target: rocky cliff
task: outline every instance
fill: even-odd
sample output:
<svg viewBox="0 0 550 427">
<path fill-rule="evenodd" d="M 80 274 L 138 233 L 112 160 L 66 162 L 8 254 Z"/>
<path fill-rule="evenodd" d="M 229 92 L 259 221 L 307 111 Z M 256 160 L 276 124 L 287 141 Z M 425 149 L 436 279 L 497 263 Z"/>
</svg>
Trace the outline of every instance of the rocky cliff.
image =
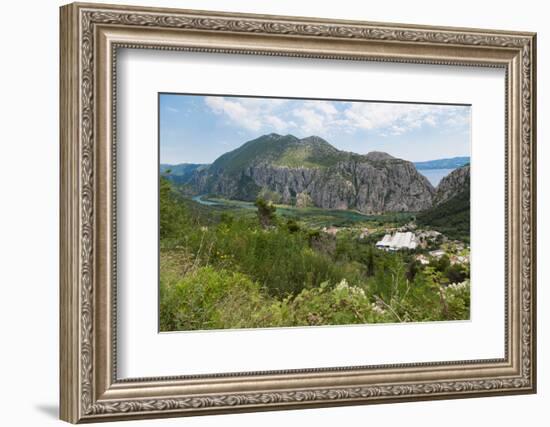
<svg viewBox="0 0 550 427">
<path fill-rule="evenodd" d="M 315 136 L 299 139 L 291 135 L 285 136 L 270 134 L 248 142 L 234 151 L 224 154 L 209 167 L 197 171 L 191 180 L 198 193 L 211 193 L 242 200 L 253 200 L 262 192 L 269 192 L 278 196 L 283 204 L 295 204 L 307 198 L 315 206 L 328 209 L 354 209 L 367 213 L 410 211 L 420 211 L 432 206 L 435 190 L 426 178 L 418 173 L 414 165 L 410 162 L 394 158 L 386 153 L 374 152 L 364 155 L 340 151 L 321 138 Z"/>
<path fill-rule="evenodd" d="M 456 169 L 442 179 L 437 187 L 433 202 L 435 206 L 447 201 L 461 193 L 467 190 L 469 193 L 470 183 L 470 166 L 469 164 Z"/>
</svg>

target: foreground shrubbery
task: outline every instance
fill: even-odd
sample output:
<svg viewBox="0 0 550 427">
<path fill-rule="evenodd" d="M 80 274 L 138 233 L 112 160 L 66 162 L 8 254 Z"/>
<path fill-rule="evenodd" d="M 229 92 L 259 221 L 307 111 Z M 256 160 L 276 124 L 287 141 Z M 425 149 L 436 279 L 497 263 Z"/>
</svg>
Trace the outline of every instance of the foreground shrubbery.
<svg viewBox="0 0 550 427">
<path fill-rule="evenodd" d="M 373 250 L 371 245 L 356 241 L 344 234 L 337 239 L 301 227 L 296 221 L 283 221 L 275 216 L 266 221 L 215 213 L 179 198 L 165 181 L 161 180 L 161 261 L 160 318 L 161 330 L 184 330 L 371 323 L 463 319 L 469 318 L 469 282 L 449 286 L 449 277 L 461 277 L 444 262 L 433 267 L 420 268 L 410 254 L 388 253 Z"/>
<path fill-rule="evenodd" d="M 411 297 L 395 295 L 387 302 L 379 298 L 372 299 L 363 288 L 349 285 L 344 279 L 335 285 L 325 281 L 318 287 L 303 290 L 295 296 L 290 295 L 280 299 L 268 295 L 259 285 L 243 274 L 215 268 L 209 266 L 196 269 L 178 281 L 161 280 L 161 330 L 167 331 L 176 330 L 276 327 L 287 326 L 358 324 L 371 323 L 460 319 L 469 317 L 469 282 L 448 286 L 437 293 L 437 302 L 421 308 L 415 305 L 423 301 Z"/>
</svg>

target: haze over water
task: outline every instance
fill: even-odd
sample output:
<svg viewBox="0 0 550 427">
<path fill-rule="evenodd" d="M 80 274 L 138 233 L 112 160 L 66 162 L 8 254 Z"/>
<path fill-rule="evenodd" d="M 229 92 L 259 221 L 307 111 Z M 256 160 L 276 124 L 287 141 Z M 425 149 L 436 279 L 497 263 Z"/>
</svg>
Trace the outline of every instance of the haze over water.
<svg viewBox="0 0 550 427">
<path fill-rule="evenodd" d="M 425 176 L 435 188 L 438 185 L 442 178 L 443 178 L 453 171 L 454 169 L 450 168 L 452 169 L 428 169 L 418 170 L 418 172 Z"/>
</svg>

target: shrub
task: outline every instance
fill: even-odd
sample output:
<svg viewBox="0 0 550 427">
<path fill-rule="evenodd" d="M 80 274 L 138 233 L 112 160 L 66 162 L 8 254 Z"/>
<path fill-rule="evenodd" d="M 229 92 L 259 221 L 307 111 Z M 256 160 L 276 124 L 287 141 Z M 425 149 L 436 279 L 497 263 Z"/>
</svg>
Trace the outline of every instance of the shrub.
<svg viewBox="0 0 550 427">
<path fill-rule="evenodd" d="M 361 287 L 352 286 L 344 279 L 335 285 L 325 282 L 316 288 L 305 289 L 293 298 L 286 298 L 278 308 L 282 314 L 280 316 L 281 322 L 286 326 L 359 324 L 392 321 L 392 317 L 383 309 L 376 304 L 371 302 L 366 293 Z"/>
<path fill-rule="evenodd" d="M 223 328 L 239 328 L 249 326 L 254 323 L 250 320 L 263 301 L 259 286 L 243 274 L 221 270 L 216 270 L 211 267 L 201 267 L 186 276 L 176 283 L 161 281 L 161 331 L 176 330 L 216 329 Z"/>
<path fill-rule="evenodd" d="M 260 224 L 264 229 L 274 224 L 275 218 L 275 214 L 276 208 L 271 201 L 267 201 L 260 197 L 256 199 L 255 205 L 257 208 L 257 213 Z"/>
</svg>

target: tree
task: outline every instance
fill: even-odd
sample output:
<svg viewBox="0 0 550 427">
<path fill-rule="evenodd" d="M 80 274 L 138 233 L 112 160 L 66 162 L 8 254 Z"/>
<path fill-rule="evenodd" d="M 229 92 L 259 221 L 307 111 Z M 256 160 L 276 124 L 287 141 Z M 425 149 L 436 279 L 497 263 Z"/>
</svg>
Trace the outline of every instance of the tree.
<svg viewBox="0 0 550 427">
<path fill-rule="evenodd" d="M 465 270 L 461 265 L 455 264 L 456 265 L 451 265 L 446 269 L 445 274 L 448 279 L 450 283 L 460 283 L 464 281 L 468 276 L 467 272 Z"/>
<path fill-rule="evenodd" d="M 177 237 L 186 219 L 185 207 L 179 203 L 177 193 L 173 190 L 172 185 L 169 180 L 164 177 L 161 177 L 159 190 L 160 194 L 159 200 L 160 216 L 159 220 L 160 230 L 160 238 Z"/>
<path fill-rule="evenodd" d="M 374 276 L 375 272 L 374 254 L 372 248 L 373 247 L 369 247 L 367 254 L 366 264 L 367 272 L 367 276 L 370 277 Z"/>
<path fill-rule="evenodd" d="M 419 270 L 419 262 L 414 259 L 412 259 L 409 263 L 407 267 L 407 271 L 406 274 L 407 280 L 412 281 L 410 282 L 414 281 L 415 277 Z"/>
<path fill-rule="evenodd" d="M 266 202 L 266 200 L 260 197 L 255 201 L 255 206 L 257 207 L 257 211 L 258 217 L 260 224 L 263 228 L 267 228 L 273 224 L 275 219 L 275 215 L 276 207 L 270 202 Z"/>
<path fill-rule="evenodd" d="M 290 233 L 295 233 L 299 231 L 300 231 L 300 227 L 298 223 L 293 219 L 288 219 L 287 224 L 286 223 L 287 228 Z"/>
<path fill-rule="evenodd" d="M 444 272 L 448 269 L 450 265 L 450 260 L 449 258 L 446 254 L 442 256 L 435 262 L 434 261 L 434 265 L 439 272 Z"/>
</svg>

